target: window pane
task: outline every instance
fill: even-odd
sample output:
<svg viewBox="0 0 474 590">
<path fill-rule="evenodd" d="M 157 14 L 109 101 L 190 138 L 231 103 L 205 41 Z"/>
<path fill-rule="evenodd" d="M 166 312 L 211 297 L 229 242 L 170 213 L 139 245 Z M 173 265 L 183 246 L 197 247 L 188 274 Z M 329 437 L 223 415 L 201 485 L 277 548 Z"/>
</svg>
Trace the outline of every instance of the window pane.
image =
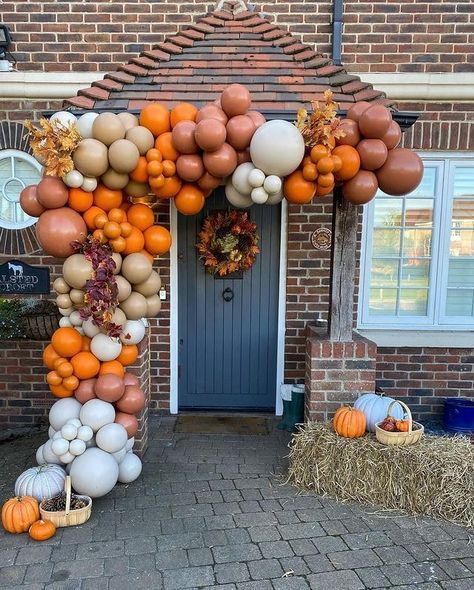
<svg viewBox="0 0 474 590">
<path fill-rule="evenodd" d="M 453 289 L 448 289 L 447 293 L 446 308 L 446 316 L 474 316 L 474 290 L 464 289 L 455 290 Z"/>
<path fill-rule="evenodd" d="M 454 181 L 454 197 L 467 196 L 474 196 L 474 167 L 466 167 L 456 166 L 455 170 Z"/>
<path fill-rule="evenodd" d="M 427 314 L 428 289 L 406 289 L 402 288 L 400 291 L 399 314 L 402 316 L 407 316 L 411 315 L 416 316 L 423 316 Z"/>
<path fill-rule="evenodd" d="M 452 230 L 451 234 L 450 247 L 450 257 L 467 256 L 474 256 L 474 230 Z"/>
<path fill-rule="evenodd" d="M 399 259 L 372 259 L 371 286 L 375 287 L 379 287 L 383 286 L 388 287 L 397 287 L 398 281 L 398 277 Z"/>
<path fill-rule="evenodd" d="M 410 198 L 406 200 L 404 225 L 407 227 L 431 227 L 433 218 L 433 211 L 434 203 L 433 199 L 414 199 Z"/>
<path fill-rule="evenodd" d="M 34 223 L 35 219 L 24 213 L 19 204 L 19 200 L 20 194 L 24 187 L 29 185 L 38 183 L 41 178 L 41 175 L 38 169 L 38 165 L 31 156 L 24 152 L 17 150 L 0 150 L 0 227 L 13 228 L 18 228 L 25 227 Z"/>
<path fill-rule="evenodd" d="M 386 315 L 391 316 L 395 315 L 396 309 L 397 293 L 397 289 L 371 288 L 370 290 L 369 311 L 370 315 Z"/>
<path fill-rule="evenodd" d="M 474 227 L 474 200 L 470 200 L 454 199 L 453 203 L 452 224 L 453 229 L 457 229 L 468 228 Z"/>
<path fill-rule="evenodd" d="M 431 250 L 432 230 L 428 229 L 406 229 L 404 232 L 403 255 L 407 257 L 427 257 L 431 256 Z"/>
<path fill-rule="evenodd" d="M 401 231 L 397 229 L 375 229 L 373 232 L 373 256 L 379 257 L 380 256 L 399 256 L 400 252 Z"/>
<path fill-rule="evenodd" d="M 403 200 L 394 198 L 378 198 L 375 200 L 374 211 L 374 227 L 399 227 L 402 223 L 402 218 Z"/>
<path fill-rule="evenodd" d="M 402 264 L 401 279 L 401 285 L 405 287 L 423 287 L 427 288 L 429 284 L 430 261 L 421 259 L 405 259 Z"/>
<path fill-rule="evenodd" d="M 436 193 L 436 186 L 437 182 L 438 168 L 433 166 L 429 166 L 429 164 L 425 164 L 422 180 L 420 184 L 409 196 L 424 197 L 434 197 Z"/>
<path fill-rule="evenodd" d="M 448 287 L 474 287 L 474 257 L 472 258 L 451 258 L 449 262 L 448 277 Z"/>
</svg>

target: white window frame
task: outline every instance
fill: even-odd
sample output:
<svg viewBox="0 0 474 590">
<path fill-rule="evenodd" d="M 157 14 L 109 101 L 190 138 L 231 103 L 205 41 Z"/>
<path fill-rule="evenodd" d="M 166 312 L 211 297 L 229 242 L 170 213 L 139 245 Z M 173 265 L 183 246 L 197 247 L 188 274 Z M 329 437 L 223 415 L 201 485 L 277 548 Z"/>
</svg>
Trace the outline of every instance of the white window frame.
<svg viewBox="0 0 474 590">
<path fill-rule="evenodd" d="M 369 318 L 370 275 L 374 216 L 374 200 L 364 208 L 361 255 L 360 292 L 358 311 L 358 329 L 363 330 L 448 331 L 474 331 L 474 319 L 463 316 L 444 316 L 447 291 L 448 267 L 453 195 L 448 193 L 448 187 L 452 184 L 455 167 L 474 167 L 474 152 L 418 152 L 422 160 L 438 168 L 437 183 L 435 194 L 433 214 L 433 228 L 440 228 L 432 233 L 432 246 L 429 285 L 430 285 L 426 316 L 405 316 L 401 317 L 385 316 L 377 316 L 376 321 Z M 441 222 L 449 218 L 450 224 Z"/>
<path fill-rule="evenodd" d="M 6 149 L 0 151 L 0 160 L 15 158 L 21 159 L 32 165 L 41 175 L 42 167 L 41 165 L 33 156 L 26 152 L 18 149 Z M 10 222 L 0 217 L 0 228 L 3 228 L 11 230 L 17 230 L 24 229 L 36 223 L 37 218 L 31 216 L 24 222 Z M 14 175 L 10 178 L 17 180 L 25 189 L 26 183 L 19 177 Z M 4 198 L 3 196 L 2 187 L 0 187 L 0 199 Z"/>
</svg>

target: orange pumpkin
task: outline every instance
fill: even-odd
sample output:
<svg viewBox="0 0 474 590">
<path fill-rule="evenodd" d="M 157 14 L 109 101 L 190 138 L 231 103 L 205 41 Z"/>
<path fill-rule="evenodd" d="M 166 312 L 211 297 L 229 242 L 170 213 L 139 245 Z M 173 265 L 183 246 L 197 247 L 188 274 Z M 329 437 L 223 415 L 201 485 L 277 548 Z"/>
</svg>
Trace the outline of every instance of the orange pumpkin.
<svg viewBox="0 0 474 590">
<path fill-rule="evenodd" d="M 5 530 L 11 533 L 22 533 L 28 531 L 31 525 L 40 518 L 39 507 L 37 500 L 30 496 L 19 496 L 10 499 L 5 502 L 2 508 L 2 523 Z"/>
<path fill-rule="evenodd" d="M 150 130 L 155 137 L 160 135 L 170 130 L 170 114 L 167 107 L 161 103 L 153 102 L 143 108 L 140 114 L 140 124 Z"/>
<path fill-rule="evenodd" d="M 170 232 L 163 226 L 155 225 L 146 230 L 144 233 L 145 243 L 145 248 L 151 255 L 162 255 L 168 252 L 171 246 L 171 242 L 172 240 Z"/>
<path fill-rule="evenodd" d="M 78 212 L 82 213 L 88 210 L 93 204 L 93 193 L 84 191 L 80 188 L 70 188 L 69 191 L 68 206 Z"/>
<path fill-rule="evenodd" d="M 99 375 L 114 374 L 120 377 L 124 377 L 125 371 L 124 366 L 116 360 L 110 361 L 102 362 L 99 372 Z"/>
<path fill-rule="evenodd" d="M 170 160 L 174 162 L 177 160 L 180 154 L 175 148 L 172 141 L 172 134 L 169 130 L 168 132 L 162 134 L 156 139 L 155 144 L 155 148 L 160 151 L 162 156 L 163 160 Z"/>
<path fill-rule="evenodd" d="M 131 206 L 127 213 L 127 218 L 129 223 L 140 230 L 144 231 L 153 225 L 155 219 L 154 214 L 151 208 L 144 204 L 139 203 Z"/>
<path fill-rule="evenodd" d="M 342 406 L 337 410 L 333 419 L 333 427 L 336 433 L 343 437 L 350 438 L 357 438 L 364 435 L 366 428 L 366 419 L 363 412 L 353 407 Z"/>
<path fill-rule="evenodd" d="M 285 178 L 283 185 L 283 192 L 286 198 L 290 203 L 301 204 L 309 203 L 316 193 L 316 184 L 313 182 L 305 180 L 303 176 L 303 173 L 299 168 Z"/>
<path fill-rule="evenodd" d="M 356 175 L 360 168 L 360 157 L 358 152 L 354 147 L 347 145 L 340 145 L 333 150 L 332 155 L 337 156 L 342 160 L 342 164 L 338 171 L 334 173 L 336 179 L 342 181 L 348 180 Z"/>
<path fill-rule="evenodd" d="M 114 190 L 110 189 L 103 184 L 99 184 L 93 194 L 94 196 L 94 205 L 100 208 L 105 212 L 109 211 L 114 208 L 119 208 L 123 199 L 122 190 Z"/>
<path fill-rule="evenodd" d="M 62 357 L 71 357 L 80 352 L 82 345 L 82 338 L 80 333 L 76 329 L 69 327 L 60 327 L 53 333 L 51 343 L 55 351 Z"/>
<path fill-rule="evenodd" d="M 123 365 L 126 366 L 133 364 L 136 360 L 138 356 L 138 349 L 136 345 L 123 345 L 120 355 L 118 356 L 116 360 Z"/>
<path fill-rule="evenodd" d="M 53 370 L 55 361 L 61 357 L 53 348 L 52 344 L 48 344 L 44 350 L 42 358 L 43 358 L 43 363 L 48 369 Z"/>
<path fill-rule="evenodd" d="M 407 420 L 396 420 L 395 425 L 396 430 L 400 432 L 408 432 L 409 430 L 409 421 Z"/>
<path fill-rule="evenodd" d="M 198 111 L 198 110 L 194 105 L 189 103 L 183 102 L 174 107 L 171 111 L 170 117 L 171 127 L 174 128 L 178 122 L 186 120 L 195 121 Z"/>
<path fill-rule="evenodd" d="M 100 362 L 90 351 L 80 351 L 70 359 L 73 367 L 75 377 L 82 380 L 85 379 L 90 379 L 96 376 L 100 368 Z"/>
<path fill-rule="evenodd" d="M 30 537 L 34 540 L 39 541 L 43 541 L 48 539 L 52 537 L 56 534 L 56 527 L 52 521 L 46 520 L 47 521 L 39 519 L 30 526 L 28 531 Z"/>
</svg>

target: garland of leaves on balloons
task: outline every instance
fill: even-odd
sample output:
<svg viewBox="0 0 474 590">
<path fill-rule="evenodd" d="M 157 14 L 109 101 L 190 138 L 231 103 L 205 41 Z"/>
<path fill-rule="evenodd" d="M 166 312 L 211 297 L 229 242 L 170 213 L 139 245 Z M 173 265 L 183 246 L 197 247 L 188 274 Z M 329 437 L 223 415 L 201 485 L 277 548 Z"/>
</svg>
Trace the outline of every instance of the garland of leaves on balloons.
<svg viewBox="0 0 474 590">
<path fill-rule="evenodd" d="M 275 205 L 285 197 L 289 203 L 304 204 L 329 194 L 338 183 L 346 200 L 362 205 L 374 197 L 378 188 L 391 195 L 407 194 L 419 184 L 423 169 L 420 158 L 409 150 L 396 147 L 402 135 L 389 110 L 381 104 L 357 103 L 347 112 L 347 119 L 341 121 L 329 91 L 322 106 L 313 102 L 311 114 L 300 110 L 296 124 L 280 120 L 266 121 L 262 114 L 251 109 L 251 95 L 243 85 L 233 84 L 214 102 L 199 108 L 184 102 L 171 109 L 160 103 L 149 103 L 138 116 L 125 112 L 119 114 L 87 112 L 78 118 L 63 110 L 35 125 L 27 120 L 33 153 L 44 166 L 43 180 L 22 190 L 20 204 L 26 213 L 37 218 L 36 231 L 39 243 L 47 254 L 64 259 L 62 275 L 53 282 L 62 319 L 43 355 L 50 390 L 59 400 L 51 407 L 49 439 L 37 452 L 38 464 L 57 464 L 69 470 L 75 491 L 95 497 L 108 493 L 117 482 L 132 482 L 141 472 L 141 461 L 133 453 L 133 438 L 138 428 L 137 417 L 146 402 L 137 378 L 126 369 L 137 360 L 139 344 L 146 334 L 143 318 L 156 316 L 160 310 L 160 275 L 153 267 L 154 259 L 169 252 L 172 237 L 166 228 L 155 223 L 154 205 L 171 199 L 180 213 L 193 216 L 203 209 L 205 201 L 219 185 L 224 185 L 229 204 L 238 209 L 258 204 Z M 251 264 L 258 249 L 255 244 L 247 263 Z"/>
</svg>

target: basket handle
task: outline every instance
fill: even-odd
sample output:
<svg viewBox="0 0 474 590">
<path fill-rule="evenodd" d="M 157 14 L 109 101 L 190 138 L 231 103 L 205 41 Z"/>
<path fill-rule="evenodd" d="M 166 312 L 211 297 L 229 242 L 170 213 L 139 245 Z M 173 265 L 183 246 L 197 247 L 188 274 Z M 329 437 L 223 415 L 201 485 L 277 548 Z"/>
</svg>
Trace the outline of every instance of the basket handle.
<svg viewBox="0 0 474 590">
<path fill-rule="evenodd" d="M 69 475 L 67 475 L 65 481 L 66 501 L 66 505 L 65 510 L 66 516 L 68 515 L 70 511 L 71 497 L 71 479 Z"/>
<path fill-rule="evenodd" d="M 399 404 L 402 408 L 408 419 L 409 425 L 408 432 L 411 433 L 413 424 L 412 415 L 411 411 L 407 405 L 403 402 L 400 400 L 393 400 L 389 405 L 387 411 L 387 415 L 390 416 L 390 412 L 394 404 Z"/>
</svg>

